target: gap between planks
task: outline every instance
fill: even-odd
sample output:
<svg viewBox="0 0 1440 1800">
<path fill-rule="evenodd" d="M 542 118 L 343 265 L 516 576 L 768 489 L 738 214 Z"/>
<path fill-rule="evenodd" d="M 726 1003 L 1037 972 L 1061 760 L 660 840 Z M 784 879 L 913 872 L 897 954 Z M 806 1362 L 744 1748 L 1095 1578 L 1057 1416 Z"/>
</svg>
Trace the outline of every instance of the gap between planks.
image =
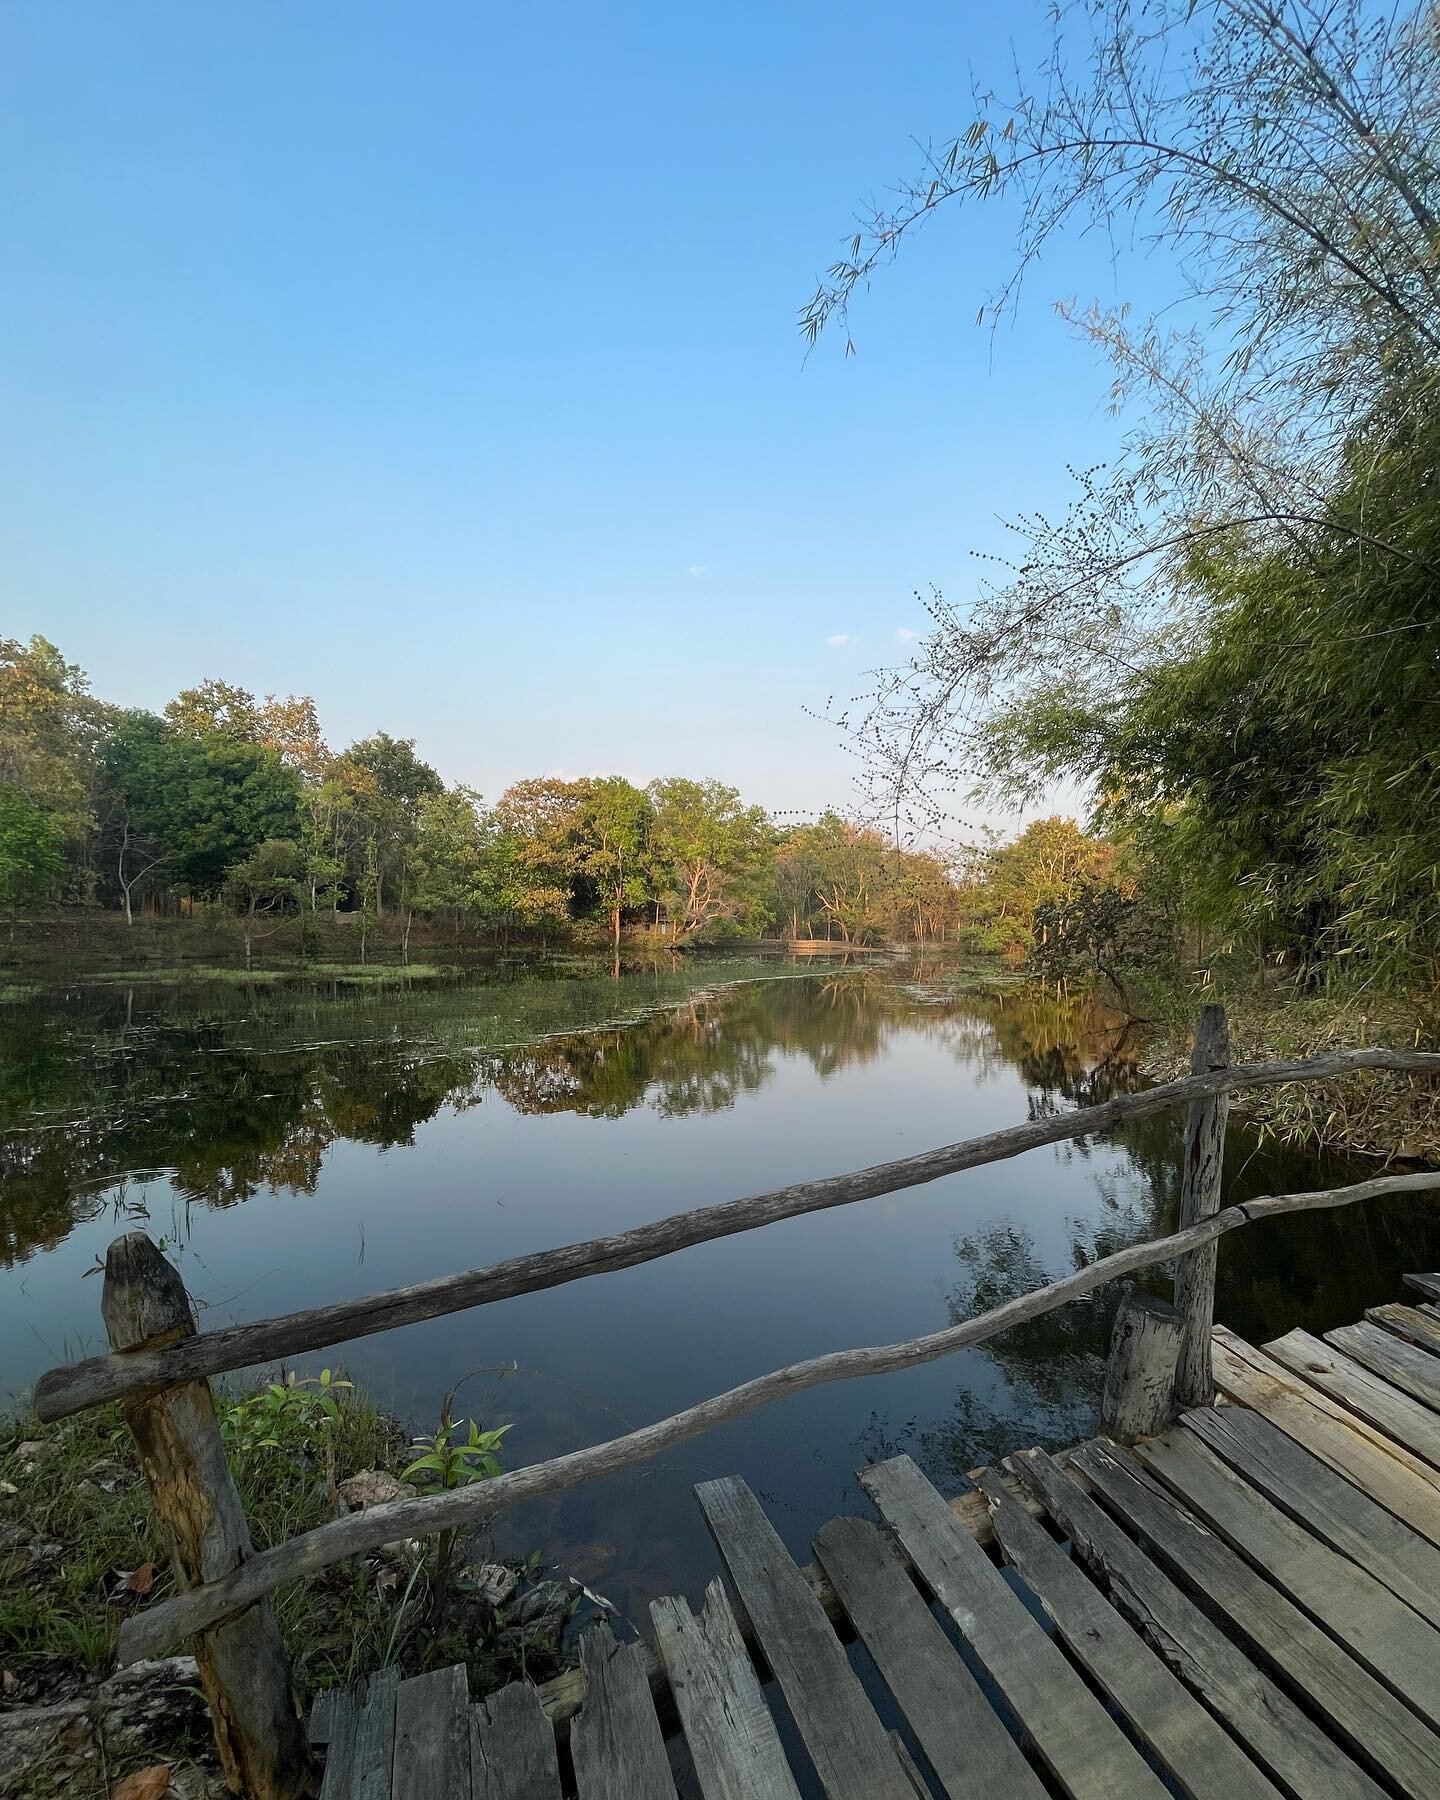
<svg viewBox="0 0 1440 1800">
<path fill-rule="evenodd" d="M 586 1682 L 583 1670 L 576 1668 L 562 1672 L 538 1688 L 541 1704 L 562 1742 L 567 1741 L 570 1724 L 584 1700 Z M 988 1506 L 980 1492 L 967 1492 L 946 1501 L 959 1523 L 987 1552 L 998 1552 L 998 1544 Z M 851 1641 L 855 1634 L 837 1594 L 818 1563 L 808 1563 L 799 1570 L 844 1642 Z M 644 1665 L 658 1710 L 667 1726 L 677 1717 L 663 1662 L 651 1638 L 640 1639 Z M 763 1669 L 763 1652 L 744 1606 L 737 1601 L 732 1608 L 747 1650 Z M 1044 1508 L 1007 1475 L 1006 1480 L 1017 1500 L 1038 1519 L 1044 1516 Z M 1071 1452 L 1063 1450 L 1055 1459 L 1064 1467 Z"/>
</svg>

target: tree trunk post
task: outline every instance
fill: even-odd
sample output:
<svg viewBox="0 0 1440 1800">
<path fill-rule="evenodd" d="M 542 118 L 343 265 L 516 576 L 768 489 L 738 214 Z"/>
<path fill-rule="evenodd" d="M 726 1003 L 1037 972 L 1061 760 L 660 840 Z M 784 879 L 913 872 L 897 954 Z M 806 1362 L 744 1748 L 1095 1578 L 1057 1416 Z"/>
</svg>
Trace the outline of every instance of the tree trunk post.
<svg viewBox="0 0 1440 1800">
<path fill-rule="evenodd" d="M 1164 1431 L 1175 1415 L 1176 1376 L 1182 1341 L 1183 1317 L 1171 1303 L 1144 1293 L 1127 1293 L 1117 1313 L 1105 1377 L 1101 1411 L 1102 1431 L 1126 1444 Z"/>
<path fill-rule="evenodd" d="M 1218 1247 L 1213 1243 L 1181 1258 L 1175 1277 L 1175 1303 L 1184 1318 L 1176 1388 L 1177 1408 L 1210 1404 L 1214 1393 L 1211 1357 Z M 1229 1109 L 1228 1093 L 1190 1103 L 1185 1127 L 1180 1215 L 1180 1229 L 1207 1219 L 1220 1209 L 1225 1135 Z M 1229 1067 L 1229 1034 L 1223 1006 L 1206 1005 L 1198 1028 L 1191 1060 L 1191 1074 L 1212 1072 Z"/>
<path fill-rule="evenodd" d="M 123 1414 L 138 1447 L 142 1469 L 179 1583 L 186 1589 L 228 1574 L 253 1553 L 250 1534 L 227 1461 L 208 1383 L 201 1379 L 123 1401 Z M 195 1651 L 227 1786 L 251 1800 L 293 1800 L 307 1790 L 310 1768 L 306 1737 L 294 1702 L 289 1659 L 268 1599 L 195 1637 Z M 117 1351 L 151 1348 L 195 1334 L 197 1325 L 180 1275 L 145 1233 L 136 1231 L 114 1240 L 107 1255 L 101 1308 L 111 1347 Z"/>
</svg>

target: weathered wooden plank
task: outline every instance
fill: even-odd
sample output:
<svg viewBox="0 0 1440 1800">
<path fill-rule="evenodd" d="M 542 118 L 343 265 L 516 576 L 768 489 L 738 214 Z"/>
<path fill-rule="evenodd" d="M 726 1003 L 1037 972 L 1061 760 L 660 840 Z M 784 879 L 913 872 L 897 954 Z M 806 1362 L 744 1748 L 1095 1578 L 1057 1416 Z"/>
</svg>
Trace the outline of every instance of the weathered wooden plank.
<svg viewBox="0 0 1440 1800">
<path fill-rule="evenodd" d="M 1440 1481 L 1429 1465 L 1272 1359 L 1226 1331 L 1216 1329 L 1213 1362 L 1222 1392 L 1265 1416 L 1296 1441 L 1352 1481 L 1430 1541 L 1440 1546 Z"/>
<path fill-rule="evenodd" d="M 1242 1474 L 1247 1481 L 1321 1539 L 1370 1572 L 1423 1617 L 1440 1627 L 1440 1549 L 1411 1529 L 1335 1470 L 1308 1452 L 1267 1419 L 1243 1406 L 1193 1410 L 1182 1423 Z"/>
<path fill-rule="evenodd" d="M 1264 1345 L 1264 1351 L 1431 1466 L 1440 1466 L 1440 1419 L 1426 1407 L 1396 1389 L 1310 1333 L 1296 1329 Z"/>
<path fill-rule="evenodd" d="M 813 1546 L 855 1629 L 870 1654 L 947 1793 L 955 1796 L 1002 1794 L 1013 1800 L 1042 1800 L 1044 1788 L 911 1580 L 903 1561 L 888 1538 L 867 1520 L 843 1517 L 832 1520 L 817 1533 Z"/>
<path fill-rule="evenodd" d="M 1431 1300 L 1440 1301 L 1440 1273 L 1411 1273 L 1403 1276 L 1405 1283 Z"/>
<path fill-rule="evenodd" d="M 1402 1340 L 1372 1323 L 1362 1322 L 1333 1329 L 1324 1334 L 1328 1343 L 1387 1383 L 1407 1394 L 1432 1410 L 1440 1410 L 1440 1359 L 1423 1349 Z"/>
<path fill-rule="evenodd" d="M 899 1191 L 1006 1158 L 1040 1145 L 1080 1139 L 1109 1129 L 1124 1119 L 1152 1115 L 1193 1100 L 1299 1079 L 1324 1079 L 1362 1068 L 1440 1073 L 1440 1053 L 1367 1049 L 1324 1054 L 1301 1061 L 1232 1067 L 1113 1097 L 1093 1107 L 1043 1116 L 976 1138 L 872 1167 L 668 1216 L 632 1230 L 283 1316 L 229 1326 L 197 1336 L 186 1346 L 157 1347 L 127 1356 L 96 1357 L 46 1372 L 35 1385 L 32 1402 L 39 1418 L 49 1421 L 140 1391 L 291 1357 L 301 1352 L 646 1262 L 695 1245 L 803 1215 Z M 1440 1177 L 1424 1171 L 1396 1176 L 1379 1176 L 1350 1190 L 1330 1190 L 1346 1200 L 1307 1197 L 1312 1206 L 1341 1204 L 1373 1194 L 1425 1191 L 1440 1184 Z"/>
<path fill-rule="evenodd" d="M 910 1786 L 915 1800 L 931 1800 L 930 1790 L 899 1730 L 892 1728 L 888 1734 L 898 1760 Z"/>
<path fill-rule="evenodd" d="M 1211 1621 L 1084 1490 L 1076 1479 L 1037 1449 L 1008 1459 L 1021 1479 L 1071 1541 L 1075 1554 L 1107 1584 L 1111 1599 L 1193 1691 L 1214 1711 L 1251 1753 L 1296 1800 L 1378 1800 L 1382 1790 L 1290 1697 Z"/>
<path fill-rule="evenodd" d="M 859 1471 L 860 1482 L 906 1550 L 930 1591 L 947 1608 L 968 1645 L 1011 1707 L 1036 1750 L 1071 1800 L 1096 1800 L 1122 1793 L 1133 1800 L 1160 1800 L 1166 1789 L 973 1539 L 959 1530 L 944 1502 L 909 1457 L 903 1456 Z"/>
<path fill-rule="evenodd" d="M 539 1685 L 537 1690 L 547 1716 L 559 1733 L 564 1731 L 584 1700 L 584 1674 L 577 1666 Z M 946 1503 L 961 1525 L 983 1546 L 991 1546 L 995 1541 L 989 1513 L 982 1496 L 973 1491 L 950 1497 Z M 820 1565 L 813 1563 L 803 1566 L 800 1572 L 842 1637 L 849 1626 L 842 1607 Z M 660 1695 L 668 1685 L 659 1651 L 647 1642 L 641 1646 L 653 1694 Z M 736 1617 L 744 1640 L 753 1645 L 753 1634 L 743 1610 Z M 1027 1495 L 1021 1495 L 1022 1503 L 1036 1509 L 1039 1505 Z"/>
<path fill-rule="evenodd" d="M 306 1728 L 309 1741 L 312 1745 L 324 1745 L 330 1742 L 338 1718 L 347 1712 L 353 1719 L 354 1707 L 354 1695 L 350 1688 L 324 1690 L 314 1697 Z"/>
<path fill-rule="evenodd" d="M 1075 1463 L 1112 1508 L 1177 1578 L 1198 1593 L 1305 1697 L 1306 1704 L 1328 1720 L 1361 1759 L 1414 1800 L 1433 1800 L 1440 1791 L 1440 1741 L 1413 1712 L 1304 1612 L 1191 1515 L 1121 1448 L 1093 1443 L 1076 1453 Z"/>
<path fill-rule="evenodd" d="M 515 1681 L 470 1708 L 470 1800 L 560 1800 L 561 1785 L 554 1731 L 542 1708 L 537 1691 L 529 1682 Z"/>
<path fill-rule="evenodd" d="M 1440 1634 L 1366 1570 L 1326 1545 L 1260 1493 L 1191 1432 L 1179 1429 L 1135 1447 L 1136 1458 L 1267 1578 L 1286 1593 L 1433 1726 L 1440 1722 Z"/>
<path fill-rule="evenodd" d="M 581 1655 L 587 1678 L 586 1700 L 571 1728 L 570 1744 L 579 1800 L 676 1800 L 675 1788 L 646 1675 L 634 1653 L 636 1646 L 618 1645 L 608 1625 L 593 1626 L 581 1639 Z"/>
<path fill-rule="evenodd" d="M 371 1675 L 362 1695 L 357 1697 L 358 1714 L 352 1775 L 352 1800 L 391 1800 L 394 1759 L 396 1708 L 399 1679 L 396 1669 L 388 1668 Z"/>
<path fill-rule="evenodd" d="M 355 1698 L 352 1689 L 338 1689 L 318 1696 L 312 1710 L 311 1743 L 323 1742 L 328 1746 L 319 1800 L 350 1800 L 353 1784 L 357 1721 Z M 317 1725 L 326 1734 L 322 1740 L 315 1736 Z M 322 1709 L 320 1701 L 328 1703 Z"/>
<path fill-rule="evenodd" d="M 664 1598 L 651 1603 L 650 1612 L 659 1649 L 704 1800 L 798 1800 L 798 1792 L 757 1677 L 719 1580 L 708 1585 L 701 1613 L 696 1618 L 683 1598 Z"/>
<path fill-rule="evenodd" d="M 1164 1430 L 1173 1417 L 1176 1405 L 1177 1373 L 1184 1335 L 1184 1319 L 1174 1306 L 1149 1294 L 1131 1293 L 1124 1298 L 1117 1312 L 1106 1367 L 1101 1406 L 1101 1424 L 1106 1434 L 1126 1442 Z"/>
<path fill-rule="evenodd" d="M 1011 1495 L 991 1469 L 975 1477 L 990 1504 L 1003 1553 L 1039 1601 L 1073 1656 L 1139 1737 L 1156 1754 L 1182 1793 L 1194 1800 L 1278 1800 L 1278 1790 L 1111 1605 L 1075 1563 Z"/>
<path fill-rule="evenodd" d="M 1176 1265 L 1173 1296 L 1182 1320 L 1174 1393 L 1176 1407 L 1208 1403 L 1213 1393 L 1210 1334 L 1213 1325 L 1218 1246 L 1212 1243 L 1181 1258 Z M 1222 1091 L 1190 1102 L 1185 1123 L 1180 1220 L 1181 1228 L 1196 1225 L 1220 1210 L 1225 1136 L 1230 1104 L 1229 1092 Z M 1191 1071 L 1194 1076 L 1226 1069 L 1230 1059 L 1228 1026 L 1223 1006 L 1212 1004 L 1204 1006 L 1192 1050 Z"/>
<path fill-rule="evenodd" d="M 913 1800 L 910 1787 L 885 1730 L 869 1703 L 828 1620 L 747 1485 L 734 1477 L 700 1484 L 695 1491 L 713 1536 L 827 1794 L 838 1800 Z"/>
<path fill-rule="evenodd" d="M 396 1702 L 392 1800 L 470 1800 L 470 1742 L 468 1680 L 463 1664 L 424 1673 L 400 1682 Z"/>
<path fill-rule="evenodd" d="M 1440 1320 L 1431 1309 L 1400 1304 L 1388 1304 L 1367 1309 L 1366 1320 L 1383 1327 L 1389 1332 L 1440 1357 Z"/>
</svg>

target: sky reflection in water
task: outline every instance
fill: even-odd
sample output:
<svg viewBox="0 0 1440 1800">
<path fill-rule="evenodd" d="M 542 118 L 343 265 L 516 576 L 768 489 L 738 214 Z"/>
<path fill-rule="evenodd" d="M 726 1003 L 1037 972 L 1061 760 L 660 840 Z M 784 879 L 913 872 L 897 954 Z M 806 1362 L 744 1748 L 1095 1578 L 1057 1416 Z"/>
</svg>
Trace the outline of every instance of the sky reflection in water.
<svg viewBox="0 0 1440 1800">
<path fill-rule="evenodd" d="M 407 990 L 92 988 L 0 1008 L 0 1386 L 14 1393 L 51 1363 L 100 1345 L 98 1256 L 131 1219 L 168 1241 L 211 1324 L 267 1316 L 621 1229 L 671 1212 L 891 1158 L 1097 1099 L 1136 1080 L 1125 1023 L 1100 1009 L 1022 989 L 986 990 L 945 959 L 822 970 L 728 958 L 607 977 L 472 979 Z M 647 1423 L 765 1370 L 833 1348 L 905 1338 L 934 1329 L 1173 1223 L 1180 1121 L 1162 1116 L 1085 1145 L 1057 1145 L 916 1189 L 692 1249 L 649 1265 L 363 1340 L 313 1361 L 340 1361 L 419 1425 L 457 1383 L 459 1411 L 517 1421 L 507 1443 L 514 1462 L 528 1462 Z M 1090 1430 L 1114 1295 L 1101 1295 L 941 1364 L 803 1393 L 689 1444 L 653 1465 L 507 1517 L 501 1548 L 539 1548 L 634 1612 L 659 1591 L 698 1592 L 717 1565 L 689 1489 L 719 1473 L 744 1474 L 798 1554 L 826 1516 L 862 1504 L 852 1473 L 859 1462 L 903 1447 L 952 1489 L 970 1467 L 1025 1442 L 1064 1442 Z M 1247 1335 L 1335 1323 L 1397 1293 L 1399 1269 L 1425 1260 L 1423 1210 L 1417 1203 L 1273 1222 L 1227 1240 L 1222 1257 L 1221 1316 Z M 1227 1179 L 1231 1198 L 1345 1178 L 1344 1165 L 1257 1146 L 1233 1131 Z"/>
</svg>

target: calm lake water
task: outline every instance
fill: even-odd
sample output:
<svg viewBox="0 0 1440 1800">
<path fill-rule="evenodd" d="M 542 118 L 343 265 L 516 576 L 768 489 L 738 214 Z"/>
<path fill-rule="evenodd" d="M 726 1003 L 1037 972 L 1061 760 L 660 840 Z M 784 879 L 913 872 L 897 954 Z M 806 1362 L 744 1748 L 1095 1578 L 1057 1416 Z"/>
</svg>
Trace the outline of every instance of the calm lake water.
<svg viewBox="0 0 1440 1800">
<path fill-rule="evenodd" d="M 400 987 L 93 984 L 0 1007 L 0 1390 L 18 1394 L 48 1365 L 103 1346 L 96 1267 L 110 1238 L 136 1221 L 165 1241 L 211 1325 L 289 1311 L 625 1228 L 670 1212 L 888 1159 L 1094 1100 L 1135 1082 L 1134 1042 L 1117 1016 L 1020 987 L 995 989 L 944 958 L 851 966 L 717 958 L 620 975 L 478 976 Z M 618 1434 L 764 1371 L 828 1349 L 914 1337 L 1174 1224 L 1181 1122 L 1168 1117 L 702 1247 L 644 1266 L 345 1345 L 303 1365 L 339 1362 L 420 1429 L 429 1425 L 444 1389 L 458 1386 L 457 1412 L 515 1424 L 507 1444 L 515 1465 Z M 1114 1295 L 1100 1295 L 980 1349 L 922 1369 L 803 1393 L 696 1441 L 661 1462 L 505 1518 L 499 1548 L 540 1551 L 637 1617 L 659 1592 L 699 1593 L 718 1565 L 690 1492 L 696 1481 L 729 1472 L 745 1476 L 799 1556 L 826 1517 L 860 1503 L 854 1468 L 903 1447 L 952 1492 L 974 1464 L 1031 1442 L 1064 1442 L 1091 1430 Z M 1221 1247 L 1220 1316 L 1249 1337 L 1337 1323 L 1398 1294 L 1402 1268 L 1434 1265 L 1437 1244 L 1418 1200 L 1254 1226 Z M 1281 1152 L 1231 1130 L 1230 1198 L 1356 1179 L 1356 1165 Z"/>
</svg>

